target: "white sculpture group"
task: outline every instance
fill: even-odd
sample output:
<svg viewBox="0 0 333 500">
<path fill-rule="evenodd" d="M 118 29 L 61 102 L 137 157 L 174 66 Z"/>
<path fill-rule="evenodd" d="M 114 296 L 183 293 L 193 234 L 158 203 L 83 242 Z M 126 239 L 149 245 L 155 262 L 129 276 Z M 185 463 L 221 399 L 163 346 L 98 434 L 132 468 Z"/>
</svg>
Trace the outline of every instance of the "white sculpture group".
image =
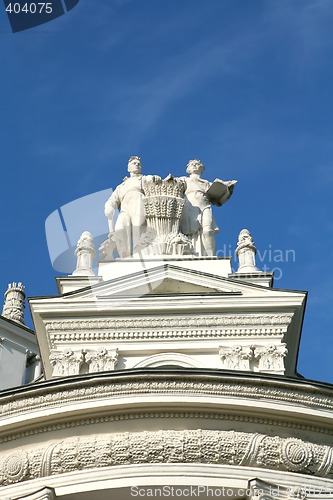
<svg viewBox="0 0 333 500">
<path fill-rule="evenodd" d="M 160 255 L 182 255 L 187 254 L 201 256 L 215 256 L 215 233 L 219 231 L 213 216 L 211 204 L 221 206 L 228 200 L 233 191 L 236 181 L 223 181 L 216 179 L 213 183 L 201 178 L 204 168 L 200 160 L 191 160 L 187 166 L 188 177 L 175 178 L 171 175 L 162 180 L 159 176 L 142 175 L 141 159 L 133 155 L 128 161 L 128 171 L 130 175 L 117 187 L 105 205 L 105 214 L 108 219 L 110 233 L 109 238 L 102 246 L 101 250 L 104 258 L 111 258 L 114 250 L 118 252 L 120 258 L 126 258 L 137 254 Z M 115 221 L 116 210 L 120 211 Z"/>
<path fill-rule="evenodd" d="M 212 212 L 212 205 L 221 206 L 231 197 L 236 181 L 224 181 L 217 179 L 213 182 L 200 178 L 205 168 L 200 160 L 190 160 L 187 166 L 188 177 L 174 177 L 170 174 L 164 179 L 156 175 L 142 175 L 141 159 L 133 155 L 128 162 L 129 175 L 115 190 L 105 204 L 105 214 L 108 220 L 109 230 L 108 238 L 99 248 L 101 260 L 113 260 L 118 253 L 119 258 L 173 255 L 212 256 L 216 255 L 215 234 L 219 231 Z M 75 251 L 77 263 L 73 276 L 94 276 L 93 263 L 96 254 L 92 233 L 84 231 L 78 241 Z M 256 248 L 251 235 L 247 229 L 243 229 L 239 234 L 236 252 L 239 262 L 237 273 L 248 274 L 260 272 L 255 263 Z"/>
</svg>

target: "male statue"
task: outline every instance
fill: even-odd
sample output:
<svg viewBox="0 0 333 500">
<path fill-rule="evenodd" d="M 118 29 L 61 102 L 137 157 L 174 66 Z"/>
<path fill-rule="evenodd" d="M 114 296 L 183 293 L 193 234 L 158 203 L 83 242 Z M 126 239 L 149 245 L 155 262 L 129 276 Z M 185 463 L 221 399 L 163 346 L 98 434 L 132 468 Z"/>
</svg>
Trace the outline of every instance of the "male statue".
<svg viewBox="0 0 333 500">
<path fill-rule="evenodd" d="M 213 183 L 200 178 L 204 170 L 204 166 L 200 160 L 195 159 L 188 162 L 186 171 L 190 176 L 181 178 L 186 181 L 185 201 L 180 226 L 182 232 L 190 238 L 196 255 L 203 256 L 212 256 L 216 255 L 216 250 L 215 235 L 219 230 L 213 215 L 211 204 L 220 206 L 226 202 L 232 194 L 236 181 L 228 181 L 224 182 L 217 178 Z"/>
<path fill-rule="evenodd" d="M 129 158 L 128 167 L 128 171 L 131 177 L 125 177 L 122 183 L 117 187 L 108 200 L 105 205 L 105 214 L 108 219 L 110 233 L 109 237 L 114 239 L 120 258 L 130 257 L 134 253 L 139 241 L 142 230 L 145 225 L 145 220 L 143 202 L 143 192 L 142 187 L 143 177 L 141 174 L 141 159 L 135 155 Z M 114 216 L 117 209 L 121 210 L 114 224 Z"/>
</svg>

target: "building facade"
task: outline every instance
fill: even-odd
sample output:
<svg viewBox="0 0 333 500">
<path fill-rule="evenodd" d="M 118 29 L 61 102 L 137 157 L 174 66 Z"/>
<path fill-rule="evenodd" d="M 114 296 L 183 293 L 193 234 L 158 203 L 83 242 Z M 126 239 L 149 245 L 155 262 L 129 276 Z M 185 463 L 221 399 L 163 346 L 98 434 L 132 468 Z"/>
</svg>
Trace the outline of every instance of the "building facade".
<svg viewBox="0 0 333 500">
<path fill-rule="evenodd" d="M 76 248 L 77 265 L 72 275 L 57 278 L 59 295 L 52 297 L 38 297 L 29 299 L 44 376 L 38 380 L 38 358 L 35 362 L 34 382 L 23 385 L 16 381 L 1 393 L 0 498 L 88 500 L 170 497 L 253 499 L 333 498 L 333 391 L 331 385 L 307 381 L 297 374 L 296 364 L 306 299 L 306 292 L 281 290 L 273 287 L 273 276 L 256 269 L 255 246 L 248 230 L 240 231 L 237 249 L 239 269 L 232 273 L 230 258 L 213 256 L 215 224 L 210 204 L 221 205 L 231 196 L 235 181 L 210 183 L 201 179 L 202 170 L 199 163 L 188 165 L 189 178 L 142 176 L 137 156 L 129 161 L 130 178 L 120 185 L 105 206 L 111 233 L 100 249 L 102 258 L 96 274 L 92 271 L 95 251 L 90 233 L 84 232 Z M 0 320 L 11 323 L 27 335 L 26 328 L 5 317 Z M 136 220 L 131 212 L 134 204 L 144 216 Z M 113 218 L 117 208 L 121 211 L 115 223 Z M 36 337 L 29 331 L 30 343 Z"/>
</svg>

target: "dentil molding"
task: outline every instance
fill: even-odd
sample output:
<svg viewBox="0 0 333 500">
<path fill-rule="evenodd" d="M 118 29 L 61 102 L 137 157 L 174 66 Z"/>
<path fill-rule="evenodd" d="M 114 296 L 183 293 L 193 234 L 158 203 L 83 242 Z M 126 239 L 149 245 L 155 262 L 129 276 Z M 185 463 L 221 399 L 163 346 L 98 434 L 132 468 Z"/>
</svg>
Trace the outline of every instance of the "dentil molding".
<svg viewBox="0 0 333 500">
<path fill-rule="evenodd" d="M 292 314 L 270 315 L 261 315 L 207 316 L 200 318 L 188 316 L 171 317 L 162 317 L 110 318 L 102 320 L 45 320 L 45 327 L 52 344 L 63 341 L 92 341 L 129 340 L 143 340 L 161 338 L 165 339 L 174 338 L 186 339 L 190 338 L 203 339 L 234 336 L 280 336 L 285 334 L 293 316 Z"/>
</svg>

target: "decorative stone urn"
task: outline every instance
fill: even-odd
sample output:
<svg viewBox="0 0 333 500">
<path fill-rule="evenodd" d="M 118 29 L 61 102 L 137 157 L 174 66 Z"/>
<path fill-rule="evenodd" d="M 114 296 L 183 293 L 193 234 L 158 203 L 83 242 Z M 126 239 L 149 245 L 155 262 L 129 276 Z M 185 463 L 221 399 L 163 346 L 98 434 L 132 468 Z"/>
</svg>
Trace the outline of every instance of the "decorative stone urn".
<svg viewBox="0 0 333 500">
<path fill-rule="evenodd" d="M 193 254 L 193 248 L 189 238 L 179 231 L 180 220 L 184 205 L 184 199 L 186 184 L 182 179 L 175 178 L 170 174 L 164 179 L 154 176 L 144 180 L 143 184 L 144 200 L 144 208 L 147 224 L 147 228 L 146 232 L 142 234 L 140 242 L 140 250 L 143 255 L 189 255 Z"/>
</svg>

